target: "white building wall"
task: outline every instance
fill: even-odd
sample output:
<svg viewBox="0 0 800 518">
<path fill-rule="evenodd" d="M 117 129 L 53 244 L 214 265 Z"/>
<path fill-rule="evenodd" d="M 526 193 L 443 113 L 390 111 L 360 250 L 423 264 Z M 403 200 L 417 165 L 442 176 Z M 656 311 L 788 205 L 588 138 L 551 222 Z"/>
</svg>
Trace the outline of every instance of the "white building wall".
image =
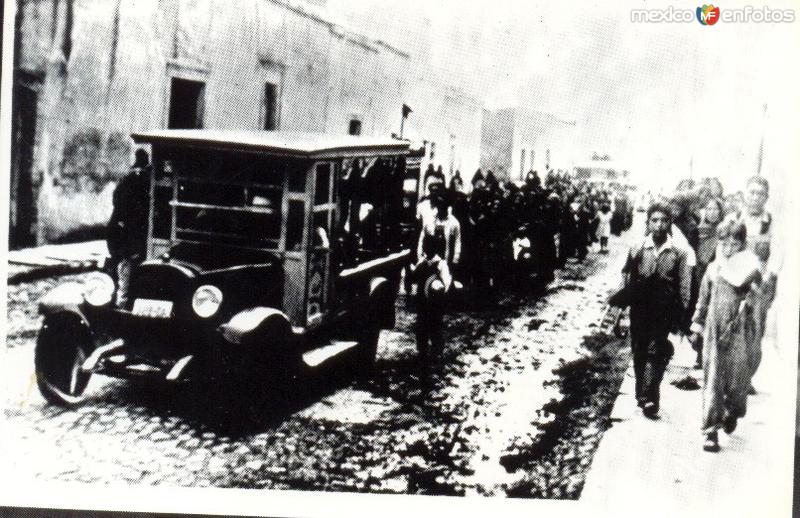
<svg viewBox="0 0 800 518">
<path fill-rule="evenodd" d="M 423 77 L 417 76 L 410 83 L 406 102 L 413 110 L 406 123 L 407 130 L 405 136 L 415 141 L 426 141 L 434 146 L 435 150 L 433 158 L 427 157 L 423 164 L 424 170 L 430 162 L 436 167 L 441 166 L 448 180 L 457 169 L 467 185 L 480 164 L 481 126 L 483 114 L 482 103 L 457 89 L 433 82 Z"/>
<path fill-rule="evenodd" d="M 42 236 L 52 240 L 84 224 L 99 225 L 108 220 L 112 182 L 127 170 L 133 148 L 128 136 L 134 131 L 167 127 L 171 78 L 175 77 L 205 82 L 204 128 L 259 129 L 263 126 L 264 83 L 268 81 L 279 83 L 279 108 L 278 129 L 346 134 L 352 117 L 362 122 L 362 134 L 387 136 L 399 132 L 402 104 L 409 104 L 414 111 L 407 122 L 416 127 L 419 138 L 437 143 L 434 163 L 449 173 L 451 164 L 467 181 L 478 166 L 480 147 L 481 103 L 463 92 L 430 78 L 428 71 L 413 65 L 412 55 L 345 30 L 322 18 L 323 9 L 309 10 L 283 0 L 145 0 L 119 3 L 102 0 L 84 0 L 75 3 L 74 25 L 63 100 L 47 116 L 41 130 L 49 143 L 46 153 L 37 148 L 39 155 L 48 157 L 44 180 L 41 172 L 34 176 L 50 186 L 41 190 Z M 47 33 L 41 25 L 33 25 L 23 34 L 26 66 L 42 69 L 45 46 L 30 41 Z M 65 174 L 81 180 L 65 182 Z"/>
</svg>

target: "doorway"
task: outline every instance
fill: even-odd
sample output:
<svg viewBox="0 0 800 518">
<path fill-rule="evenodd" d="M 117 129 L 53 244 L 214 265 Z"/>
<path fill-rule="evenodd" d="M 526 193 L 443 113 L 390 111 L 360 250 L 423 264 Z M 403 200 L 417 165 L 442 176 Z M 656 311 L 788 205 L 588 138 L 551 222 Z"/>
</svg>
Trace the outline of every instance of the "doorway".
<svg viewBox="0 0 800 518">
<path fill-rule="evenodd" d="M 36 207 L 34 201 L 33 184 L 32 180 L 38 97 L 37 91 L 32 87 L 21 84 L 16 84 L 13 92 L 12 137 L 11 197 L 10 212 L 9 245 L 12 250 L 35 245 L 35 236 L 34 227 Z"/>
<path fill-rule="evenodd" d="M 173 77 L 171 83 L 168 128 L 173 129 L 199 129 L 203 128 L 204 109 L 205 99 L 205 82 Z"/>
</svg>

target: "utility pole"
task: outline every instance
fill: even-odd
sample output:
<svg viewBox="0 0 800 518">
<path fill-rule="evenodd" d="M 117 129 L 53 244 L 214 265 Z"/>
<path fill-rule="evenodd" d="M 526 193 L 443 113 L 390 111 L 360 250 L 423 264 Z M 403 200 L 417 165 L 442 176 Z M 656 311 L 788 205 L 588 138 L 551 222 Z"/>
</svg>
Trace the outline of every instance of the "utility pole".
<svg viewBox="0 0 800 518">
<path fill-rule="evenodd" d="M 767 111 L 767 105 L 766 102 L 763 106 L 762 123 L 762 128 L 760 141 L 758 155 L 757 165 L 756 176 L 761 176 L 763 160 L 764 137 L 765 127 L 765 123 Z"/>
</svg>

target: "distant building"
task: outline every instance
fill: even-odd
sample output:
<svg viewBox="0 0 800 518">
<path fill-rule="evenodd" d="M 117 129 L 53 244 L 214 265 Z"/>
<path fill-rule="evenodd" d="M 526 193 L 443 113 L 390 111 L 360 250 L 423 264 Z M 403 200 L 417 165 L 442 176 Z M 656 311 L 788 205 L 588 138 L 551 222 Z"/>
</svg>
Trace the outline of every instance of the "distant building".
<svg viewBox="0 0 800 518">
<path fill-rule="evenodd" d="M 498 177 L 513 181 L 522 181 L 529 170 L 537 170 L 542 178 L 548 169 L 572 169 L 572 159 L 569 142 L 576 123 L 562 120 L 551 114 L 528 109 L 523 107 L 512 107 L 495 110 L 484 110 L 481 135 L 480 167 L 484 170 L 492 169 Z"/>
<path fill-rule="evenodd" d="M 582 180 L 586 182 L 607 188 L 624 185 L 629 185 L 631 182 L 630 171 L 623 165 L 613 160 L 607 155 L 599 155 L 595 153 L 590 161 L 577 162 L 572 172 L 572 176 L 577 180 Z"/>
<path fill-rule="evenodd" d="M 127 171 L 132 155 L 130 132 L 151 128 L 208 128 L 312 131 L 336 134 L 388 135 L 399 132 L 402 104 L 410 104 L 420 139 L 436 144 L 432 162 L 446 170 L 464 163 L 477 168 L 482 103 L 452 86 L 427 79 L 430 74 L 413 66 L 410 54 L 382 41 L 367 38 L 327 20 L 325 0 L 239 0 L 230 3 L 211 0 L 162 0 L 150 2 L 53 0 L 19 0 L 16 22 L 11 195 L 11 246 L 15 247 L 68 238 L 88 227 L 100 229 L 110 214 L 111 193 L 116 180 Z"/>
<path fill-rule="evenodd" d="M 481 124 L 483 113 L 483 106 L 481 102 L 454 86 L 434 82 L 422 77 L 421 70 L 413 82 L 415 86 L 409 87 L 409 99 L 415 114 L 408 125 L 407 137 L 417 141 L 424 140 L 426 152 L 422 165 L 423 171 L 430 163 L 436 167 L 441 166 L 448 181 L 456 171 L 460 171 L 462 178 L 467 185 L 479 165 L 481 142 Z M 435 119 L 424 114 L 428 113 L 439 114 Z"/>
</svg>

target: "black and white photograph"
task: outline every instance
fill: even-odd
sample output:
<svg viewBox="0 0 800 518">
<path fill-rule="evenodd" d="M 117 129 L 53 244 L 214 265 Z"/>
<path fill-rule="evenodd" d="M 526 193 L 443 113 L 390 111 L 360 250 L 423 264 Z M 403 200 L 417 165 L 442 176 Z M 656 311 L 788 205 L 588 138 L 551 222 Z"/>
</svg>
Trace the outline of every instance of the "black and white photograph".
<svg viewBox="0 0 800 518">
<path fill-rule="evenodd" d="M 800 3 L 789 0 L 703 4 L 682 1 L 364 0 L 16 0 L 3 3 L 0 113 L 1 231 L 5 257 L 5 344 L 0 351 L 0 505 L 10 517 L 45 509 L 74 513 L 98 511 L 254 516 L 726 516 L 800 517 L 795 446 L 800 443 L 798 390 L 800 155 Z"/>
</svg>

